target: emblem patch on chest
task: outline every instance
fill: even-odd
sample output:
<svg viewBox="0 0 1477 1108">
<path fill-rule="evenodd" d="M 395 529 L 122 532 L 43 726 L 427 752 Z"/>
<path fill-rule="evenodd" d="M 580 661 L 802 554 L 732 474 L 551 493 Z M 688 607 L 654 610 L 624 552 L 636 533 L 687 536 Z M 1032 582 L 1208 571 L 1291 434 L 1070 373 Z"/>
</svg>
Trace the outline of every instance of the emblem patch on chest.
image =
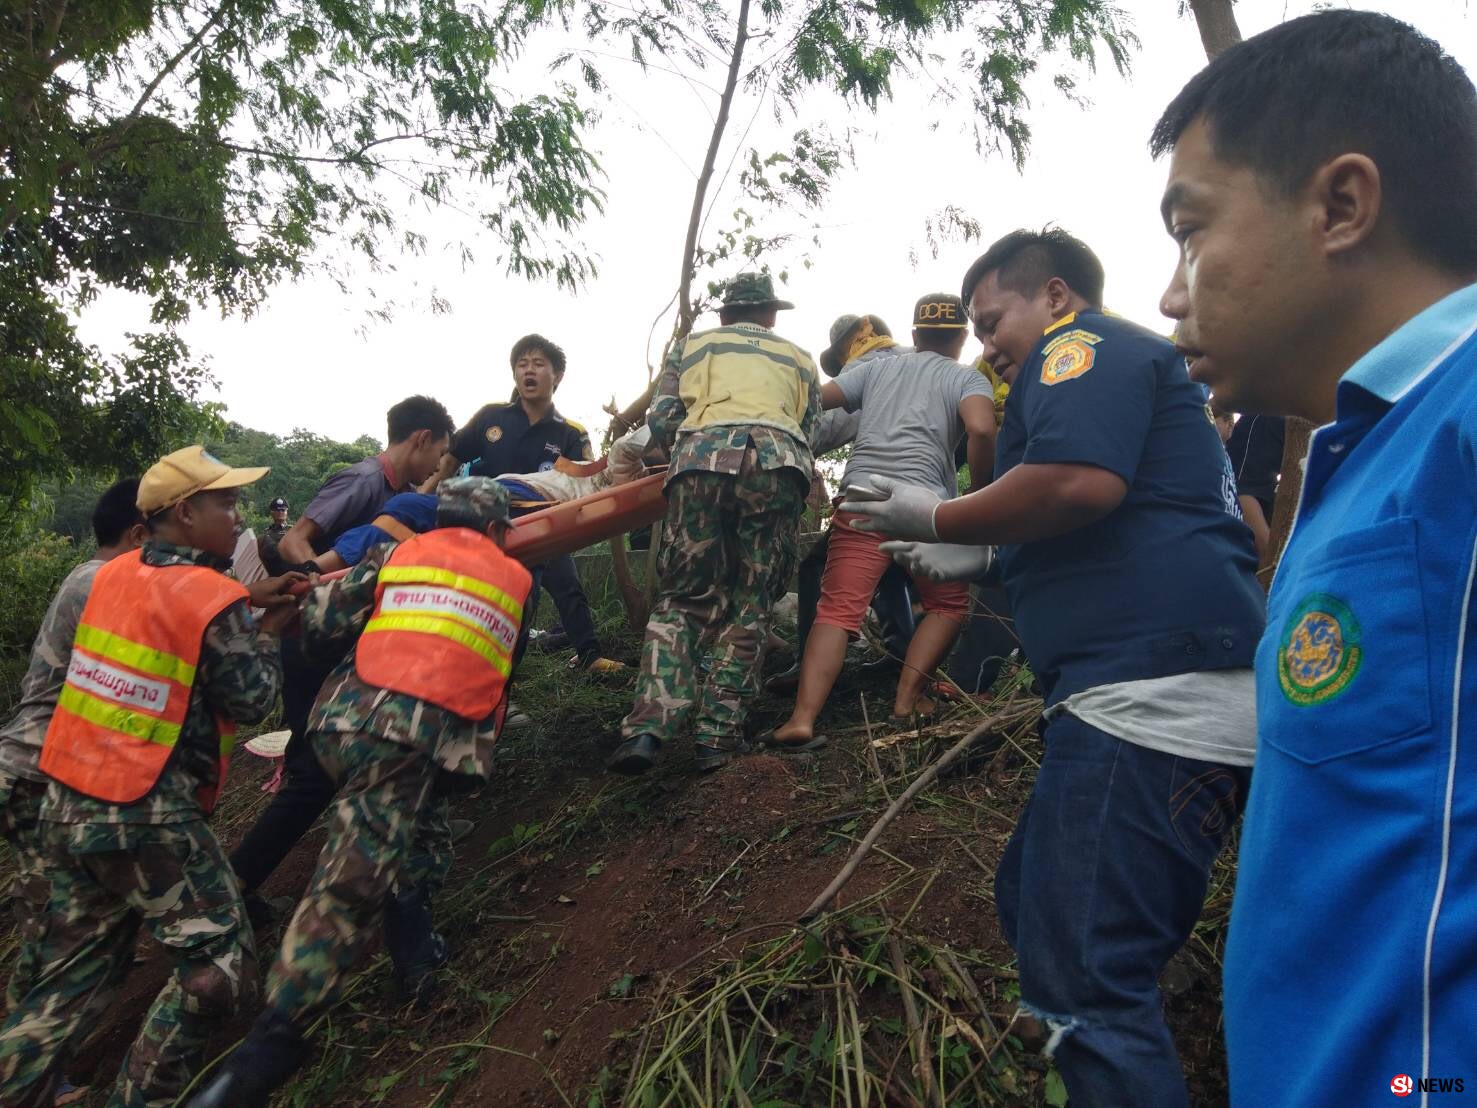
<svg viewBox="0 0 1477 1108">
<path fill-rule="evenodd" d="M 1314 706 L 1332 699 L 1342 693 L 1356 676 L 1362 661 L 1359 623 L 1349 607 L 1337 598 L 1325 593 L 1315 593 L 1303 601 L 1287 620 L 1278 653 L 1279 682 L 1287 699 L 1298 706 Z"/>
<path fill-rule="evenodd" d="M 1052 385 L 1081 376 L 1091 369 L 1095 359 L 1095 345 L 1102 341 L 1101 336 L 1079 328 L 1075 328 L 1053 338 L 1044 349 L 1040 380 L 1044 385 Z"/>
<path fill-rule="evenodd" d="M 497 443 L 503 436 L 503 429 L 499 426 L 495 425 L 487 428 L 485 432 L 485 438 L 488 443 Z"/>
</svg>

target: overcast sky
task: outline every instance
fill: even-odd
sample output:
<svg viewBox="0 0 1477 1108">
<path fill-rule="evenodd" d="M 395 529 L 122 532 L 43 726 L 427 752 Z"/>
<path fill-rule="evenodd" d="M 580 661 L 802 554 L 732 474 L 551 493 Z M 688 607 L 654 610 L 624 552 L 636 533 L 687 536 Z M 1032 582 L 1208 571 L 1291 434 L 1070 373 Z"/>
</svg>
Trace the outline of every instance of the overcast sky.
<svg viewBox="0 0 1477 1108">
<path fill-rule="evenodd" d="M 511 389 L 507 350 L 520 335 L 536 330 L 563 345 L 570 365 L 556 402 L 565 414 L 590 426 L 597 442 L 607 419 L 600 410 L 613 396 L 625 405 L 646 386 L 650 324 L 675 291 L 693 183 L 708 135 L 708 111 L 679 79 L 614 60 L 603 65 L 612 87 L 592 139 L 608 174 L 606 211 L 583 229 L 584 244 L 598 259 L 601 276 L 576 295 L 508 278 L 494 260 L 496 243 L 475 237 L 476 224 L 456 212 L 411 219 L 443 244 L 466 238 L 478 260 L 464 271 L 454 245 L 437 246 L 424 257 L 401 257 L 389 276 L 358 272 L 349 296 L 322 276 L 278 287 L 265 309 L 246 322 L 200 312 L 186 327 L 186 339 L 210 362 L 229 419 L 282 435 L 299 426 L 342 440 L 384 435 L 384 410 L 410 392 L 428 392 L 445 403 L 458 423 Z M 1168 331 L 1157 305 L 1175 254 L 1157 213 L 1166 167 L 1149 160 L 1145 140 L 1160 111 L 1204 61 L 1193 20 L 1176 17 L 1177 0 L 1119 0 L 1142 42 L 1127 79 L 1107 67 L 1081 86 L 1091 106 L 1072 105 L 1044 84 L 1034 93 L 1032 154 L 1021 173 L 1002 155 L 979 155 L 967 133 L 967 108 L 931 104 L 922 82 L 899 82 L 894 101 L 871 118 L 821 96 L 802 106 L 800 121 L 854 127 L 855 166 L 840 177 L 821 212 L 780 218 L 787 229 L 815 227 L 810 270 L 798 265 L 799 246 L 770 263 L 790 270 L 780 293 L 799 307 L 780 316 L 779 333 L 818 355 L 832 319 L 843 312 L 878 313 L 901 335 L 916 297 L 933 290 L 956 291 L 965 267 L 992 239 L 1017 227 L 1058 223 L 1088 242 L 1106 264 L 1108 306 L 1141 323 Z M 1387 11 L 1417 25 L 1477 74 L 1477 35 L 1465 0 L 1398 0 L 1350 5 Z M 120 349 L 124 332 L 145 326 L 145 306 L 122 294 L 105 297 L 81 322 L 83 336 L 107 350 Z M 925 245 L 924 220 L 951 204 L 981 222 L 983 242 L 945 244 L 936 260 Z M 739 129 L 754 120 L 748 144 L 775 150 L 796 124 L 778 125 L 751 100 L 735 106 L 733 134 L 718 164 L 725 167 Z M 1311 0 L 1240 0 L 1235 11 L 1247 36 L 1319 6 Z M 402 304 L 391 323 L 365 322 L 368 286 Z M 432 292 L 450 302 L 451 312 L 432 315 L 428 307 Z M 714 226 L 734 207 L 731 196 L 716 207 Z M 668 317 L 652 342 L 653 359 L 670 324 Z"/>
</svg>

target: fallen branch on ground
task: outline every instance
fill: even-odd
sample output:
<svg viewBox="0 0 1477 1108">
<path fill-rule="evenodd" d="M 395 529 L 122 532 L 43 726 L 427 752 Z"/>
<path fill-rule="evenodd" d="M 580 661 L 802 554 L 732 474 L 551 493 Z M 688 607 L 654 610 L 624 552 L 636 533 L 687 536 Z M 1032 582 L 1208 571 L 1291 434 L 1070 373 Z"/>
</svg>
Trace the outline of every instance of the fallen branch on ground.
<svg viewBox="0 0 1477 1108">
<path fill-rule="evenodd" d="M 938 779 L 941 773 L 973 747 L 1018 718 L 1023 708 L 1012 699 L 1002 709 L 988 716 L 914 780 L 879 817 L 833 880 L 797 919 L 802 923 L 812 920 L 827 908 L 844 885 L 850 880 L 885 828 L 906 808 L 913 798 Z"/>
</svg>

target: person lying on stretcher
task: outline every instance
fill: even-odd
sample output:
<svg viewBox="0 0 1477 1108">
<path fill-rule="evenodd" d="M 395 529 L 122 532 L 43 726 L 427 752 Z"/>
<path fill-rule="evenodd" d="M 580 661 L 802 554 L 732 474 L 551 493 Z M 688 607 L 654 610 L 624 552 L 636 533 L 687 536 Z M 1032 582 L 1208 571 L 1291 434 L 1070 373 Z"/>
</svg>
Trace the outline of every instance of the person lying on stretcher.
<svg viewBox="0 0 1477 1108">
<path fill-rule="evenodd" d="M 505 474 L 495 478 L 508 489 L 514 517 L 558 503 L 591 495 L 638 479 L 644 472 L 643 456 L 650 447 L 650 432 L 644 425 L 614 441 L 606 457 L 591 463 L 577 463 L 560 457 L 551 470 L 525 474 Z M 405 492 L 391 497 L 373 522 L 352 528 L 339 537 L 331 549 L 315 558 L 321 573 L 331 573 L 357 564 L 371 548 L 383 542 L 402 541 L 435 527 L 436 495 L 431 493 Z"/>
</svg>

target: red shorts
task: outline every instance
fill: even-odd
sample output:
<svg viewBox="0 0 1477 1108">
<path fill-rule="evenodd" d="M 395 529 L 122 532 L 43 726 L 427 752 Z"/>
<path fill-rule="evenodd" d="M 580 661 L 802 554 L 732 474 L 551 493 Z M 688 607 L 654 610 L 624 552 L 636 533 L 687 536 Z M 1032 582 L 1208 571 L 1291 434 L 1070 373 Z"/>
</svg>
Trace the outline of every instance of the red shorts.
<svg viewBox="0 0 1477 1108">
<path fill-rule="evenodd" d="M 853 634 L 858 632 L 877 586 L 893 560 L 878 548 L 887 538 L 876 533 L 860 531 L 851 526 L 857 514 L 837 511 L 833 517 L 824 572 L 815 623 L 839 627 Z M 969 591 L 967 582 L 936 583 L 920 577 L 914 578 L 925 612 L 962 622 L 969 611 Z"/>
</svg>

